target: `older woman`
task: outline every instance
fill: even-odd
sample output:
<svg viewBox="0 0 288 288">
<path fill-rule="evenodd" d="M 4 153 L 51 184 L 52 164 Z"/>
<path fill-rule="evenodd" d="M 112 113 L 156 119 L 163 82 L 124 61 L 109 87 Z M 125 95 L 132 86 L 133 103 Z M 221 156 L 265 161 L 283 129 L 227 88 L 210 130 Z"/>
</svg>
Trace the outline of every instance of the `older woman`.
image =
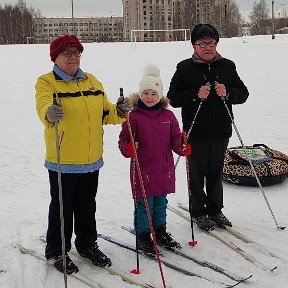
<svg viewBox="0 0 288 288">
<path fill-rule="evenodd" d="M 80 59 L 84 48 L 77 37 L 72 35 L 65 35 L 57 38 L 50 43 L 50 57 L 54 64 L 53 71 L 39 77 L 36 84 L 36 95 L 37 113 L 45 128 L 46 159 L 45 166 L 48 170 L 50 185 L 51 200 L 49 210 L 47 237 L 47 244 L 45 252 L 46 259 L 53 263 L 57 270 L 64 272 L 63 264 L 61 231 L 59 206 L 58 178 L 55 131 L 55 122 L 59 122 L 58 129 L 63 207 L 63 212 L 65 227 L 65 254 L 71 249 L 71 240 L 73 229 L 73 219 L 74 217 L 75 243 L 76 249 L 81 256 L 90 259 L 94 265 L 102 266 L 111 265 L 110 259 L 98 249 L 95 214 L 96 210 L 96 203 L 95 199 L 97 191 L 99 170 L 103 165 L 102 155 L 103 151 L 103 124 L 121 124 L 124 120 L 125 112 L 132 109 L 129 99 L 119 99 L 118 104 L 110 103 L 101 83 L 91 74 L 80 70 Z M 79 270 L 67 254 L 66 259 L 66 272 L 70 274 Z"/>
</svg>

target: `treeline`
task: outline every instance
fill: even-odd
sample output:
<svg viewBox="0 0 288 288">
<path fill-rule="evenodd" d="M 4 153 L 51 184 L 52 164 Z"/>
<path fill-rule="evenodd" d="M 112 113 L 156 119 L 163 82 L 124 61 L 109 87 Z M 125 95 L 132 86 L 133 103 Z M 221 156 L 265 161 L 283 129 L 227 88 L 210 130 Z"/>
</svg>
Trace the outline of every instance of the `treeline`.
<svg viewBox="0 0 288 288">
<path fill-rule="evenodd" d="M 180 18 L 177 14 L 174 22 L 178 27 L 182 26 L 187 27 L 192 27 L 199 23 L 209 23 L 215 26 L 218 30 L 221 35 L 225 37 L 231 37 L 239 35 L 240 28 L 244 21 L 241 16 L 238 6 L 234 0 L 228 0 L 219 2 L 214 0 L 207 1 L 193 0 L 182 0 L 184 7 L 182 8 L 184 12 Z"/>
<path fill-rule="evenodd" d="M 266 0 L 257 0 L 251 3 L 252 7 L 248 17 L 250 21 L 247 24 L 243 19 L 239 10 L 239 6 L 237 5 L 235 0 L 226 0 L 221 1 L 219 6 L 219 1 L 217 1 L 217 6 L 215 0 L 206 1 L 194 0 L 183 0 L 182 2 L 184 6 L 184 12 L 180 17 L 177 14 L 174 22 L 178 29 L 180 26 L 191 27 L 198 23 L 209 23 L 214 25 L 218 30 L 222 36 L 231 37 L 241 35 L 241 27 L 245 24 L 249 26 L 251 35 L 261 35 L 270 34 L 272 31 L 272 25 L 271 12 L 268 4 Z M 288 26 L 288 20 L 286 10 L 283 9 L 281 19 L 280 17 L 280 12 L 276 21 L 275 19 L 275 29 L 278 31 Z M 279 5 L 286 5 L 284 4 L 278 4 Z"/>
<path fill-rule="evenodd" d="M 0 4 L 0 44 L 4 44 L 27 43 L 27 37 L 33 37 L 34 35 L 32 19 L 34 17 L 41 17 L 40 10 L 36 11 L 31 7 L 28 8 L 26 2 L 23 0 L 19 0 L 14 6 L 10 4 L 5 4 L 3 8 Z"/>
</svg>

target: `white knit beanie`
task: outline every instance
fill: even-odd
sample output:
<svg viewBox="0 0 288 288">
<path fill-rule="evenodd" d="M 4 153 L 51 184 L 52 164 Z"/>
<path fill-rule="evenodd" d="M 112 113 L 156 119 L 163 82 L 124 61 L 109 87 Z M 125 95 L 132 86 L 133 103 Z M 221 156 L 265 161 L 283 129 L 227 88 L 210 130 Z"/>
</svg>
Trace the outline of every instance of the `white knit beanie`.
<svg viewBox="0 0 288 288">
<path fill-rule="evenodd" d="M 139 85 L 139 91 L 140 99 L 144 90 L 151 89 L 157 92 L 158 96 L 159 96 L 158 101 L 158 103 L 163 96 L 163 85 L 162 81 L 160 77 L 160 71 L 158 67 L 154 65 L 147 65 L 144 69 L 144 75 Z"/>
</svg>

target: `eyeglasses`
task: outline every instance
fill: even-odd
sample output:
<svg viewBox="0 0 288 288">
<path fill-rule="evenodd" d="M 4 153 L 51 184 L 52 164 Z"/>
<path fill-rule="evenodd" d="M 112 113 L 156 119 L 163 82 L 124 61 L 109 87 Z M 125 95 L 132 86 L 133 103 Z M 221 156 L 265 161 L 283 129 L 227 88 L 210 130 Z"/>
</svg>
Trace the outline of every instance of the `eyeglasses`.
<svg viewBox="0 0 288 288">
<path fill-rule="evenodd" d="M 213 41 L 209 42 L 205 42 L 195 43 L 195 45 L 197 45 L 201 47 L 202 48 L 206 48 L 207 46 L 211 48 L 212 47 L 216 46 L 217 42 L 216 41 Z"/>
<path fill-rule="evenodd" d="M 78 57 L 82 56 L 81 55 L 81 52 L 79 50 L 71 51 L 68 50 L 64 51 L 61 53 L 64 57 L 69 58 L 73 56 Z"/>
</svg>

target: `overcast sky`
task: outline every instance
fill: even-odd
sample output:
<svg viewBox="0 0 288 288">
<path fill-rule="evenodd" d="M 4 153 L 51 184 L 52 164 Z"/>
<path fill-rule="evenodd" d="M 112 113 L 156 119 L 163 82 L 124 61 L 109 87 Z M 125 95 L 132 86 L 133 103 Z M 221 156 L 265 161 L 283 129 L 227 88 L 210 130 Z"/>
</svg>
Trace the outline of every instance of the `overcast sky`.
<svg viewBox="0 0 288 288">
<path fill-rule="evenodd" d="M 111 16 L 122 16 L 122 0 L 73 0 L 74 6 L 74 17 L 88 17 Z M 42 15 L 46 17 L 71 17 L 71 4 L 72 0 L 25 0 L 28 7 L 32 6 L 35 10 L 39 9 Z M 238 5 L 240 9 L 241 14 L 245 15 L 249 14 L 249 10 L 253 7 L 254 0 L 235 0 Z M 17 0 L 0 0 L 1 5 L 4 6 L 5 3 L 13 4 L 17 3 Z M 270 1 L 268 0 L 267 2 L 270 8 Z M 284 2 L 288 2 L 288 1 L 283 0 Z"/>
</svg>

